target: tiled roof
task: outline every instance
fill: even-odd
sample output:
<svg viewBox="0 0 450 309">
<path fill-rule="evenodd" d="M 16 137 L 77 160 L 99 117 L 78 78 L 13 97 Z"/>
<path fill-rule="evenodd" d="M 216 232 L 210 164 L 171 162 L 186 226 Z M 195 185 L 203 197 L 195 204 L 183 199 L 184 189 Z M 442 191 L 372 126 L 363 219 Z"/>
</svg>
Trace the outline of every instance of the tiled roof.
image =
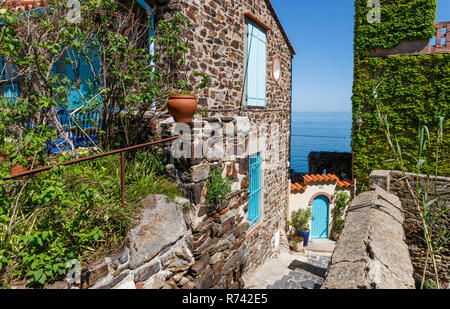
<svg viewBox="0 0 450 309">
<path fill-rule="evenodd" d="M 337 176 L 333 174 L 307 174 L 303 176 L 303 183 L 299 182 L 295 182 L 291 184 L 291 192 L 300 191 L 305 191 L 310 183 L 315 185 L 325 183 L 335 182 L 339 188 L 350 188 L 354 186 L 354 182 L 347 180 L 342 180 Z"/>
<path fill-rule="evenodd" d="M 38 7 L 42 1 L 40 0 L 9 0 L 4 3 L 4 6 L 9 7 L 15 11 L 32 9 Z"/>
</svg>

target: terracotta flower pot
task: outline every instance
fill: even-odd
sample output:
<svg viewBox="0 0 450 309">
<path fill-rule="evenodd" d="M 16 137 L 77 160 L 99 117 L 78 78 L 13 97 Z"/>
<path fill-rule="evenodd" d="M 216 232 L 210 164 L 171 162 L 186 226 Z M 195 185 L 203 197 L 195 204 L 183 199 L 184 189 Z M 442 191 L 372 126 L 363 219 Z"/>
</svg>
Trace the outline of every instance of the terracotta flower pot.
<svg viewBox="0 0 450 309">
<path fill-rule="evenodd" d="M 168 102 L 168 109 L 170 113 L 176 122 L 190 122 L 197 109 L 197 103 L 196 99 L 194 95 L 183 95 L 170 95 Z"/>
</svg>

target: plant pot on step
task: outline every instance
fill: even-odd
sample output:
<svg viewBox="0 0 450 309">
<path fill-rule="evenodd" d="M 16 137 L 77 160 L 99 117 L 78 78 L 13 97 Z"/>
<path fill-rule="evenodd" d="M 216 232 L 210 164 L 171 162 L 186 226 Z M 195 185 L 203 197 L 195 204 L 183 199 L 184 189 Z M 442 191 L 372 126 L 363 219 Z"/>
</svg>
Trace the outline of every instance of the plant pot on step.
<svg viewBox="0 0 450 309">
<path fill-rule="evenodd" d="M 293 247 L 294 251 L 298 252 L 302 252 L 303 248 L 303 240 L 296 240 L 298 241 L 293 241 Z"/>
<path fill-rule="evenodd" d="M 197 101 L 194 95 L 175 94 L 177 95 L 170 95 L 168 102 L 168 108 L 169 112 L 172 116 L 176 122 L 180 122 L 184 123 L 191 122 L 192 118 L 195 113 L 197 109 Z"/>
<path fill-rule="evenodd" d="M 336 241 L 338 241 L 339 238 L 342 232 L 340 231 L 334 231 L 333 235 L 333 239 Z"/>
<path fill-rule="evenodd" d="M 308 231 L 298 231 L 298 236 L 303 238 L 304 242 L 303 240 L 303 245 L 304 247 L 308 247 L 309 240 L 310 236 L 310 230 L 306 230 Z"/>
</svg>

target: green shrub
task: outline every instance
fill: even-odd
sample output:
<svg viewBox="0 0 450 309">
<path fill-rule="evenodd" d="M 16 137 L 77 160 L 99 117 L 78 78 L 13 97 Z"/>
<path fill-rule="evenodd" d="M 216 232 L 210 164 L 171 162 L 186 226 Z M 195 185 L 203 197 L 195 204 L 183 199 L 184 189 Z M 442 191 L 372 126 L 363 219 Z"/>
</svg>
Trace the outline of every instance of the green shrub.
<svg viewBox="0 0 450 309">
<path fill-rule="evenodd" d="M 210 212 L 214 213 L 219 206 L 226 202 L 226 198 L 229 193 L 231 193 L 231 180 L 227 178 L 222 178 L 223 169 L 217 167 L 211 174 L 207 182 L 207 200 L 210 207 Z"/>
<path fill-rule="evenodd" d="M 300 209 L 291 213 L 291 219 L 289 223 L 295 230 L 295 232 L 304 232 L 308 230 L 309 228 L 309 221 L 313 219 L 312 216 L 312 210 L 310 206 L 308 209 Z"/>
<path fill-rule="evenodd" d="M 14 280 L 28 279 L 32 287 L 42 287 L 63 278 L 69 269 L 67 262 L 77 258 L 84 266 L 99 258 L 112 254 L 122 245 L 128 231 L 139 212 L 139 201 L 144 197 L 151 194 L 162 194 L 172 197 L 180 195 L 174 184 L 168 181 L 162 174 L 162 152 L 142 152 L 127 155 L 126 166 L 126 208 L 121 208 L 120 179 L 120 159 L 118 155 L 65 167 L 58 167 L 25 180 L 3 183 L 0 201 L 0 280 L 5 285 Z M 26 184 L 22 193 L 18 195 L 18 190 Z M 16 208 L 15 220 L 12 210 Z M 12 229 L 8 229 L 12 221 Z"/>
<path fill-rule="evenodd" d="M 350 196 L 345 192 L 336 192 L 335 195 L 335 200 L 333 212 L 333 229 L 336 231 L 342 231 L 344 227 L 345 220 L 343 219 L 344 213 L 346 208 L 350 202 Z"/>
</svg>

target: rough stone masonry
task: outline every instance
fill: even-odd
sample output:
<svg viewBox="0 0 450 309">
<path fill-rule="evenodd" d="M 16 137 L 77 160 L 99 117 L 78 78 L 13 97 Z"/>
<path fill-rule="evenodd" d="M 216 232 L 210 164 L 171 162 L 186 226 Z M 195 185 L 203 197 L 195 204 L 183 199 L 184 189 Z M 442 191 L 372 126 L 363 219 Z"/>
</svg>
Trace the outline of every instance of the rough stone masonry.
<svg viewBox="0 0 450 309">
<path fill-rule="evenodd" d="M 345 227 L 337 244 L 322 289 L 414 289 L 413 269 L 402 225 L 404 221 L 401 204 L 399 198 L 383 190 L 374 184 L 371 191 L 362 193 L 353 200 L 347 214 Z"/>
</svg>

